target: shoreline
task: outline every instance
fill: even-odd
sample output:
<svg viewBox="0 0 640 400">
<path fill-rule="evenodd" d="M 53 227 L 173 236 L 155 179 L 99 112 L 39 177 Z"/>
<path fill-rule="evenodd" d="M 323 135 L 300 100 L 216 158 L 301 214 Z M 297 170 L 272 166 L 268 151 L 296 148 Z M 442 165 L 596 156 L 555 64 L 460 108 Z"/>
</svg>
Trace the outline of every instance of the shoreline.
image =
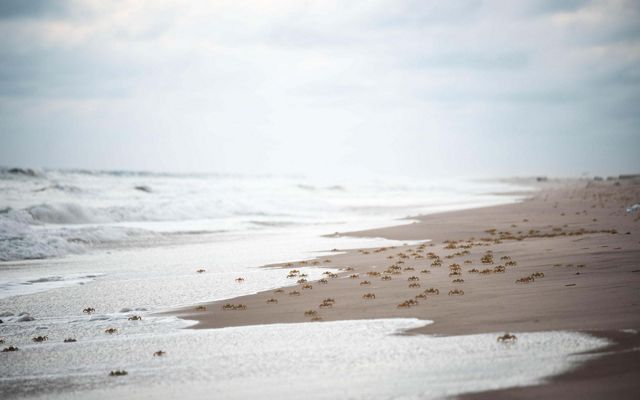
<svg viewBox="0 0 640 400">
<path fill-rule="evenodd" d="M 597 388 L 607 394 L 611 382 L 621 379 L 619 397 L 629 396 L 639 388 L 640 369 L 633 359 L 640 345 L 639 334 L 623 334 L 632 338 L 621 339 L 621 329 L 640 329 L 640 275 L 637 263 L 640 258 L 638 214 L 626 214 L 624 207 L 640 199 L 640 183 L 636 181 L 613 182 L 573 181 L 538 183 L 538 190 L 519 203 L 410 217 L 418 223 L 344 234 L 352 236 L 379 237 L 398 240 L 431 240 L 427 243 L 383 249 L 358 249 L 308 262 L 296 262 L 274 265 L 268 267 L 294 269 L 300 266 L 317 266 L 343 269 L 336 276 L 327 278 L 327 283 L 303 282 L 295 286 L 205 304 L 206 311 L 196 311 L 192 306 L 172 311 L 168 314 L 199 322 L 192 329 L 308 321 L 312 319 L 332 320 L 412 317 L 436 321 L 412 332 L 436 335 L 457 335 L 494 332 L 526 332 L 556 330 L 574 330 L 626 341 L 627 347 L 612 347 L 570 372 L 550 379 L 549 384 L 468 395 L 462 397 L 493 398 L 497 396 L 532 398 L 562 387 L 579 397 L 583 387 L 598 384 Z M 625 372 L 614 375 L 608 374 L 612 358 L 621 360 L 616 368 Z M 538 274 L 531 283 L 515 284 L 515 280 Z M 440 295 L 424 294 L 424 290 L 431 287 L 439 289 Z M 319 307 L 327 297 L 335 299 L 335 305 Z M 399 308 L 398 304 L 414 299 L 418 304 Z M 488 250 L 492 252 L 491 262 L 481 263 Z M 447 295 L 454 290 L 464 290 L 464 295 Z M 375 299 L 362 299 L 369 293 L 375 294 Z M 316 309 L 315 318 L 304 312 Z M 496 272 L 474 273 L 498 268 Z M 292 284 L 303 277 L 293 276 Z M 453 279 L 464 279 L 462 283 L 453 283 Z"/>
</svg>

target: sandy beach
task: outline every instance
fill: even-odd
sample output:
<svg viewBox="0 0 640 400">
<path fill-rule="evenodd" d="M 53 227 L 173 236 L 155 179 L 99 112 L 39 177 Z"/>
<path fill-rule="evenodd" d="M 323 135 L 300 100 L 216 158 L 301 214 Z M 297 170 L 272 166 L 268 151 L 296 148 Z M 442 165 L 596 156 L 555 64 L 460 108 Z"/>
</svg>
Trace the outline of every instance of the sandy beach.
<svg viewBox="0 0 640 400">
<path fill-rule="evenodd" d="M 268 266 L 283 269 L 282 274 L 291 275 L 292 286 L 228 300 L 176 310 L 170 313 L 197 322 L 195 329 L 278 323 L 409 317 L 435 321 L 413 332 L 432 335 L 463 335 L 481 333 L 529 332 L 559 330 L 581 331 L 610 339 L 613 344 L 592 360 L 544 385 L 475 394 L 469 398 L 500 398 L 581 397 L 598 398 L 613 395 L 617 398 L 634 398 L 640 389 L 638 354 L 640 343 L 640 264 L 640 213 L 625 211 L 640 198 L 640 182 L 631 179 L 613 181 L 573 180 L 538 182 L 525 180 L 518 183 L 534 185 L 539 189 L 529 193 L 521 203 L 412 217 L 413 223 L 375 230 L 335 234 L 386 238 L 410 241 L 406 246 L 348 251 L 315 260 Z M 294 271 L 299 267 L 311 265 L 340 269 L 322 281 L 308 281 Z"/>
</svg>

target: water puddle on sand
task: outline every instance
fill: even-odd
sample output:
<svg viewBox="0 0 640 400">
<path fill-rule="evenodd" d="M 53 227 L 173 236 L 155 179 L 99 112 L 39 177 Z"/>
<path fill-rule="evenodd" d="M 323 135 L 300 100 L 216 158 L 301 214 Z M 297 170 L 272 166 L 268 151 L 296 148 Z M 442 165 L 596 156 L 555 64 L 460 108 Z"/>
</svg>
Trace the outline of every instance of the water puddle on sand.
<svg viewBox="0 0 640 400">
<path fill-rule="evenodd" d="M 355 399 L 422 398 L 438 398 L 464 393 L 536 384 L 551 376 L 564 372 L 591 356 L 576 354 L 606 346 L 606 340 L 579 333 L 562 331 L 527 333 L 517 333 L 518 339 L 514 344 L 498 343 L 496 334 L 443 337 L 397 334 L 431 323 L 415 319 L 383 319 L 313 323 L 281 324 L 237 327 L 212 330 L 174 330 L 168 334 L 147 329 L 143 332 L 119 337 L 88 338 L 71 344 L 50 341 L 38 344 L 24 344 L 18 352 L 0 354 L 0 390 L 5 398 L 43 397 L 73 399 L 132 398 L 223 398 L 230 399 L 261 398 Z M 129 374 L 122 377 L 109 377 L 109 371 L 124 368 Z M 166 351 L 166 356 L 154 357 L 153 353 L 160 349 Z"/>
</svg>

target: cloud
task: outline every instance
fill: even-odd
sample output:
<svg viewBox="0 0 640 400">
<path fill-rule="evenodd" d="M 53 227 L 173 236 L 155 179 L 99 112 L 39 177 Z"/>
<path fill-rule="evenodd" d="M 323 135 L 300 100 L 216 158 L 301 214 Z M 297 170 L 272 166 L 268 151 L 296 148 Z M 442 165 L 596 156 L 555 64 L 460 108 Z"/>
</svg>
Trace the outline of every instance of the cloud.
<svg viewBox="0 0 640 400">
<path fill-rule="evenodd" d="M 445 2 L 402 1 L 322 2 L 277 1 L 161 2 L 152 1 L 92 2 L 5 2 L 0 7 L 0 79 L 0 140 L 12 145 L 0 150 L 0 157 L 7 162 L 76 167 L 248 171 L 258 168 L 279 172 L 309 172 L 361 170 L 381 171 L 392 165 L 396 173 L 465 173 L 465 164 L 477 165 L 478 174 L 505 171 L 505 148 L 543 151 L 547 164 L 528 156 L 517 160 L 518 172 L 546 172 L 544 165 L 553 165 L 556 173 L 599 168 L 640 169 L 639 161 L 627 150 L 640 144 L 640 122 L 637 107 L 640 90 L 640 12 L 637 3 L 624 1 L 514 2 L 464 0 Z M 449 156 L 465 147 L 465 162 L 451 165 Z M 573 146 L 570 157 L 557 162 L 567 144 Z M 596 154 L 591 162 L 580 157 L 580 149 Z"/>
</svg>

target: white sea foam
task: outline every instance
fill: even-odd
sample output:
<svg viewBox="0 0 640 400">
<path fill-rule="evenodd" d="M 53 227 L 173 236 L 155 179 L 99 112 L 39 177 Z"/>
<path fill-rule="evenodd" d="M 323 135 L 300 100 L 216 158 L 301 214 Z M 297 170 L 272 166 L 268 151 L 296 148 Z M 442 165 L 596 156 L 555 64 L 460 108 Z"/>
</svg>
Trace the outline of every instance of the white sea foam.
<svg viewBox="0 0 640 400">
<path fill-rule="evenodd" d="M 196 240 L 197 233 L 235 233 L 253 231 L 284 231 L 308 226 L 333 225 L 354 229 L 385 225 L 398 218 L 417 213 L 500 203 L 511 201 L 513 197 L 497 196 L 496 192 L 513 190 L 514 186 L 495 183 L 463 181 L 405 182 L 401 180 L 365 182 L 316 182 L 284 177 L 262 176 L 188 175 L 150 174 L 128 172 L 114 173 L 79 171 L 16 171 L 0 170 L 0 261 L 46 258 L 82 253 L 93 248 L 115 248 L 143 243 L 163 244 L 174 239 L 176 234 L 190 234 L 179 240 Z M 168 234 L 173 234 L 172 239 L 164 238 Z"/>
</svg>

